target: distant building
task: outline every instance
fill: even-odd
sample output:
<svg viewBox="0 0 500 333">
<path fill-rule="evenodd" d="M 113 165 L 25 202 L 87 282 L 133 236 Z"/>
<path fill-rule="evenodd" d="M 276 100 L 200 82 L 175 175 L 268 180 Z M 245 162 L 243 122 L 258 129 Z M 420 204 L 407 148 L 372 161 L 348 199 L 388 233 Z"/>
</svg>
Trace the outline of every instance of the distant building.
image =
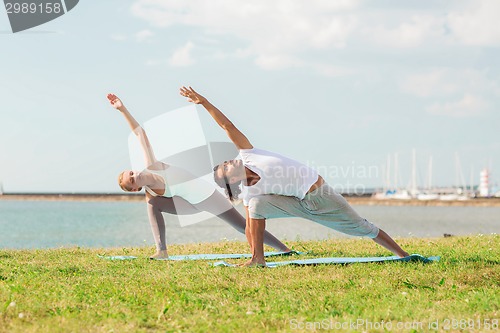
<svg viewBox="0 0 500 333">
<path fill-rule="evenodd" d="M 489 170 L 485 168 L 480 173 L 479 197 L 488 197 L 491 195 L 490 186 L 489 180 L 490 176 Z"/>
</svg>

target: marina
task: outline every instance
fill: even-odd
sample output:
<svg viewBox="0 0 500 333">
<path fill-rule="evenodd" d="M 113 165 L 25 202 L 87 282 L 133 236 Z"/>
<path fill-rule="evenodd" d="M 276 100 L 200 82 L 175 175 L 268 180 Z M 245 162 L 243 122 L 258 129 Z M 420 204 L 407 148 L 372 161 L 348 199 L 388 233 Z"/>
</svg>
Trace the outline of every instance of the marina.
<svg viewBox="0 0 500 333">
<path fill-rule="evenodd" d="M 397 152 L 394 155 L 394 170 L 391 170 L 391 163 L 392 157 L 388 155 L 386 164 L 383 168 L 384 173 L 383 177 L 384 181 L 383 189 L 375 191 L 371 197 L 376 200 L 400 200 L 407 201 L 411 200 L 426 201 L 433 201 L 452 202 L 455 206 L 457 201 L 468 201 L 474 199 L 500 198 L 500 190 L 498 186 L 494 187 L 491 181 L 491 166 L 483 168 L 480 172 L 479 177 L 479 185 L 474 185 L 474 172 L 471 167 L 471 171 L 469 184 L 466 184 L 460 160 L 458 153 L 455 153 L 455 185 L 443 187 L 433 186 L 433 160 L 432 156 L 429 157 L 426 181 L 426 185 L 420 185 L 417 180 L 417 161 L 415 148 L 412 150 L 411 173 L 410 179 L 407 186 L 401 186 L 402 181 L 399 169 L 399 161 Z M 481 201 L 483 205 L 486 202 Z"/>
</svg>

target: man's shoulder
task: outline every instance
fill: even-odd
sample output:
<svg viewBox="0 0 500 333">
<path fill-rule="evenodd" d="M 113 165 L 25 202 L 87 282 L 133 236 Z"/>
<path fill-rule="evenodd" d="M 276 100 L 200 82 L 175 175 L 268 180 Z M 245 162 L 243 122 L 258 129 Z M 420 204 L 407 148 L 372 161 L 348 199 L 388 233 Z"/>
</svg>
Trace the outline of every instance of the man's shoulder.
<svg viewBox="0 0 500 333">
<path fill-rule="evenodd" d="M 257 155 L 270 156 L 279 155 L 277 153 L 262 149 L 253 147 L 255 148 L 247 149 L 241 149 L 239 150 L 240 154 L 250 154 Z"/>
</svg>

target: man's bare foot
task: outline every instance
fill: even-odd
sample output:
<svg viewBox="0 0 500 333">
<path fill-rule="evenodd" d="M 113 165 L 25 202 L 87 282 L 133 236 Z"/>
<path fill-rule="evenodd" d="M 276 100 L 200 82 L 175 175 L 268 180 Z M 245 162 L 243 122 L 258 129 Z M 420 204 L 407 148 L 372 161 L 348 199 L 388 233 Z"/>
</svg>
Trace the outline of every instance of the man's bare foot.
<svg viewBox="0 0 500 333">
<path fill-rule="evenodd" d="M 239 265 L 241 267 L 267 267 L 266 263 L 264 259 L 259 260 L 255 258 L 253 258 L 243 264 Z"/>
<path fill-rule="evenodd" d="M 249 260 L 243 263 L 237 264 L 238 267 L 244 267 L 252 262 L 252 259 L 249 259 Z"/>
<path fill-rule="evenodd" d="M 150 259 L 168 259 L 168 255 L 166 250 L 162 250 L 164 251 L 159 251 L 155 254 L 151 256 L 150 255 Z"/>
</svg>

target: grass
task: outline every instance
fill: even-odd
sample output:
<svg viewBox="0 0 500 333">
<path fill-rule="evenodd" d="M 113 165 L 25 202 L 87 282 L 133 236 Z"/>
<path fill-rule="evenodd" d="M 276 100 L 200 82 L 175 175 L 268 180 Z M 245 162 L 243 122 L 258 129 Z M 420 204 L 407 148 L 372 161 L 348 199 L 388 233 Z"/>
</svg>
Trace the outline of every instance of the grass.
<svg viewBox="0 0 500 333">
<path fill-rule="evenodd" d="M 147 260 L 153 249 L 149 247 L 116 249 L 67 248 L 48 250 L 0 250 L 0 332 L 233 332 L 348 331 L 377 331 L 418 332 L 437 327 L 439 331 L 499 331 L 500 309 L 500 235 L 433 239 L 406 238 L 397 240 L 407 251 L 428 256 L 441 255 L 441 261 L 429 264 L 417 263 L 400 263 L 333 265 L 302 267 L 287 266 L 273 269 L 212 267 L 205 261 L 171 262 Z M 386 256 L 390 254 L 366 239 L 343 239 L 324 241 L 289 242 L 295 249 L 311 251 L 312 256 Z M 170 254 L 201 253 L 239 253 L 248 251 L 246 244 L 238 242 L 213 243 L 169 247 Z M 128 261 L 110 261 L 98 258 L 97 254 L 116 255 L 137 255 L 139 259 Z"/>
</svg>

